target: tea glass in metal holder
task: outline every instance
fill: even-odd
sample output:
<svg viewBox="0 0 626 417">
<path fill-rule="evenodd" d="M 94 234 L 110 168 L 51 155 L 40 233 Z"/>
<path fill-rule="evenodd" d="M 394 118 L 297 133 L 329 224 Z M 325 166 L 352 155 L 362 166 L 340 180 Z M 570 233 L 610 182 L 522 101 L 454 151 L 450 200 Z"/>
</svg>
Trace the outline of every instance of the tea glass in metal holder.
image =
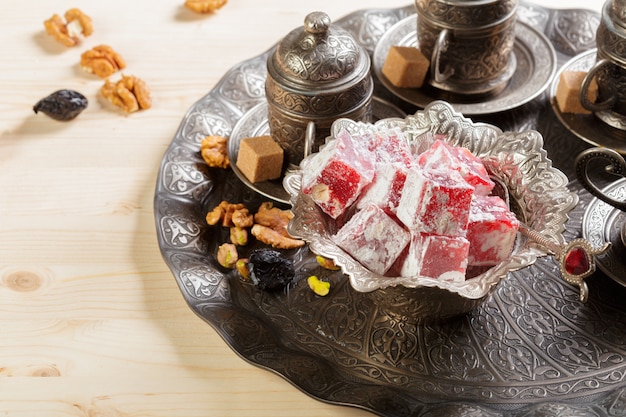
<svg viewBox="0 0 626 417">
<path fill-rule="evenodd" d="M 417 13 L 417 34 L 419 47 L 422 52 L 431 61 L 429 83 L 434 87 L 447 92 L 465 95 L 493 95 L 502 91 L 515 72 L 517 63 L 513 49 L 515 41 L 515 27 L 517 14 L 517 0 L 414 0 Z"/>
<path fill-rule="evenodd" d="M 602 160 L 610 163 L 605 168 L 605 172 L 626 178 L 626 161 L 622 155 L 613 149 L 607 148 L 594 147 L 581 152 L 577 157 L 575 161 L 575 169 L 577 177 L 582 186 L 594 196 L 600 200 L 621 211 L 626 212 L 626 199 L 618 199 L 606 193 L 595 184 L 590 177 L 588 171 L 591 161 L 596 160 Z M 626 223 L 623 223 L 620 229 L 620 238 L 622 245 L 626 246 Z"/>
<path fill-rule="evenodd" d="M 611 127 L 622 130 L 626 130 L 626 0 L 608 0 L 603 7 L 601 20 L 596 33 L 597 56 L 596 62 L 588 72 L 582 82 L 579 94 L 579 100 L 584 108 L 594 113 L 596 117 Z M 588 93 L 591 83 L 595 78 L 598 88 L 598 99 L 594 102 L 589 99 Z"/>
</svg>

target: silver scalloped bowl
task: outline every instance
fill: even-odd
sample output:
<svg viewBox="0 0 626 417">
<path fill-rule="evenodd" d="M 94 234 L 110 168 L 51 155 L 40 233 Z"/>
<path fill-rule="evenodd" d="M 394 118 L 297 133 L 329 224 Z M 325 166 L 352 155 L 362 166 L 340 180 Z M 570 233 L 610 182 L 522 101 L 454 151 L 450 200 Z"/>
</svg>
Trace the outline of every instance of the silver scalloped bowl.
<svg viewBox="0 0 626 417">
<path fill-rule="evenodd" d="M 403 132 L 410 143 L 427 131 L 437 134 L 445 134 L 450 145 L 466 147 L 481 159 L 489 172 L 507 187 L 512 209 L 520 220 L 532 229 L 539 231 L 547 238 L 561 244 L 566 243 L 563 235 L 569 212 L 578 203 L 578 196 L 567 189 L 568 178 L 562 172 L 553 167 L 544 150 L 542 137 L 537 131 L 515 132 L 504 132 L 492 125 L 473 122 L 454 111 L 450 104 L 437 100 L 416 113 L 403 118 L 384 119 L 372 124 L 343 119 L 336 120 L 331 129 L 330 141 L 343 129 L 356 134 L 399 127 Z M 283 183 L 290 197 L 294 217 L 289 226 L 290 233 L 307 241 L 313 252 L 332 259 L 349 278 L 352 287 L 357 291 L 369 294 L 378 306 L 392 314 L 399 314 L 418 322 L 432 322 L 444 320 L 468 312 L 482 302 L 508 273 L 532 265 L 538 257 L 547 256 L 545 251 L 519 233 L 510 259 L 485 270 L 468 272 L 468 279 L 462 283 L 444 282 L 425 277 L 388 277 L 373 273 L 337 246 L 331 238 L 336 229 L 334 221 L 320 210 L 311 199 L 300 191 L 302 170 L 287 172 Z M 301 170 L 310 160 L 310 156 L 300 164 Z"/>
</svg>

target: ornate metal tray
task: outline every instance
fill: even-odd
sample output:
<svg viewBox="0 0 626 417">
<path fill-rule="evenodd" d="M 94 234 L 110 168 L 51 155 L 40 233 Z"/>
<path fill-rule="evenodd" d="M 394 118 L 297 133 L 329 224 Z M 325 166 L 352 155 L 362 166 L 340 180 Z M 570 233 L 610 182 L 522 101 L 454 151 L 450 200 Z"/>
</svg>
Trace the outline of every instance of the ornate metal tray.
<svg viewBox="0 0 626 417">
<path fill-rule="evenodd" d="M 191 309 L 216 330 L 234 351 L 251 363 L 281 375 L 307 394 L 326 402 L 357 407 L 385 416 L 626 416 L 626 290 L 600 272 L 589 281 L 590 293 L 587 304 L 578 302 L 578 290 L 561 281 L 553 257 L 542 258 L 530 267 L 509 274 L 485 303 L 462 318 L 439 325 L 424 326 L 379 312 L 369 299 L 351 289 L 346 280 L 334 277 L 331 295 L 319 298 L 300 282 L 281 294 L 259 291 L 218 266 L 212 255 L 225 236 L 204 224 L 205 212 L 224 199 L 256 205 L 265 199 L 241 183 L 232 171 L 208 170 L 197 152 L 201 138 L 207 134 L 229 135 L 236 122 L 252 107 L 263 100 L 266 52 L 232 68 L 212 90 L 189 109 L 164 156 L 157 180 L 154 205 L 157 234 L 161 251 Z M 539 130 L 544 137 L 544 147 L 556 167 L 574 179 L 573 158 L 585 145 L 556 119 L 544 94 L 519 108 L 482 119 L 505 130 Z M 591 47 L 599 18 L 595 13 L 578 10 L 555 11 L 522 4 L 520 15 L 550 37 L 561 63 Z M 412 8 L 360 10 L 339 20 L 371 53 L 378 39 L 388 28 L 413 12 Z M 574 180 L 570 184 L 583 202 L 571 212 L 565 235 L 568 240 L 579 236 L 584 207 L 590 198 Z M 306 248 L 290 253 L 303 275 L 320 272 Z M 377 96 L 386 92 L 378 86 Z M 403 108 L 409 114 L 415 109 Z"/>
</svg>

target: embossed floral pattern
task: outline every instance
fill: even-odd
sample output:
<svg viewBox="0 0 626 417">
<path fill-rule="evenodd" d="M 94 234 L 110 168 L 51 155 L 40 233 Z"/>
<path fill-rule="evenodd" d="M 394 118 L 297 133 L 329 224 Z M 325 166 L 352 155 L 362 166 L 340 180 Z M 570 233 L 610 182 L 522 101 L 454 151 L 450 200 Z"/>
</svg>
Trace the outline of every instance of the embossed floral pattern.
<svg viewBox="0 0 626 417">
<path fill-rule="evenodd" d="M 260 197 L 241 185 L 234 175 L 221 174 L 201 167 L 197 153 L 200 135 L 217 134 L 228 136 L 237 120 L 249 109 L 263 100 L 264 56 L 251 59 L 229 71 L 214 89 L 190 108 L 164 157 L 156 186 L 154 211 L 160 248 L 189 306 L 211 325 L 238 354 L 255 364 L 276 371 L 302 390 L 331 403 L 352 404 L 385 416 L 524 417 L 614 417 L 626 415 L 626 334 L 622 293 L 601 277 L 594 279 L 588 304 L 579 303 L 576 289 L 558 279 L 558 267 L 551 258 L 539 259 L 532 267 L 509 274 L 487 301 L 462 318 L 440 325 L 417 325 L 404 317 L 381 313 L 367 294 L 353 292 L 342 274 L 330 272 L 321 278 L 333 281 L 331 294 L 320 298 L 307 288 L 305 277 L 317 268 L 308 248 L 292 253 L 300 274 L 294 285 L 281 294 L 259 291 L 220 270 L 211 259 L 209 247 L 219 239 L 200 222 L 206 209 L 220 197 L 253 203 Z M 356 39 L 371 46 L 392 21 L 406 16 L 405 9 L 356 12 L 338 22 L 357 35 Z M 501 119 L 515 129 L 533 124 L 521 112 Z M 579 229 L 583 210 L 577 208 L 567 229 L 570 239 Z M 562 135 L 557 129 L 545 141 L 557 149 Z M 547 108 L 539 103 L 536 111 Z"/>
</svg>

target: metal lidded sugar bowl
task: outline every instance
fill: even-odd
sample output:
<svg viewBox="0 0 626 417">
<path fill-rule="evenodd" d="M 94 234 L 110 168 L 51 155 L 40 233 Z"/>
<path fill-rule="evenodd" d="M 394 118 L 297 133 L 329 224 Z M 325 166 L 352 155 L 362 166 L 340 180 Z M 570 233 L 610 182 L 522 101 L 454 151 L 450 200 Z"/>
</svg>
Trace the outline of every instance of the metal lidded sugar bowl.
<svg viewBox="0 0 626 417">
<path fill-rule="evenodd" d="M 329 16 L 322 12 L 312 12 L 306 16 L 303 27 L 296 28 L 285 36 L 270 52 L 267 62 L 267 75 L 265 88 L 268 105 L 268 119 L 271 135 L 285 151 L 286 163 L 298 165 L 304 156 L 306 130 L 309 122 L 314 122 L 316 128 L 315 141 L 310 148 L 315 153 L 329 134 L 332 123 L 339 118 L 346 118 L 358 121 L 369 122 L 371 118 L 371 103 L 374 85 L 370 71 L 371 64 L 369 55 L 365 49 L 359 45 L 348 31 L 331 23 Z"/>
</svg>

